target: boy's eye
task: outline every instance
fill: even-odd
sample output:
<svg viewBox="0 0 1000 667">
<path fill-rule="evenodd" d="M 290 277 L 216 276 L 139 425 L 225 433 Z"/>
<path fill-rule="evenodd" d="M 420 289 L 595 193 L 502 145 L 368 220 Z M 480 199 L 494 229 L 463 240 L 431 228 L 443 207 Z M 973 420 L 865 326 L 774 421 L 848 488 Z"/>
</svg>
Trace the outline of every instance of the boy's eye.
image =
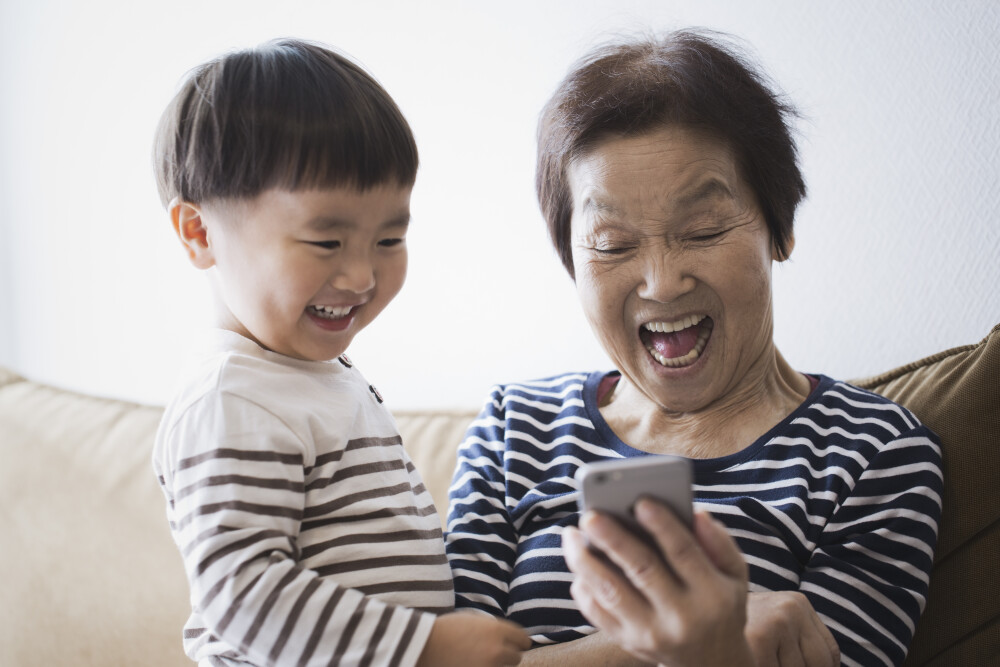
<svg viewBox="0 0 1000 667">
<path fill-rule="evenodd" d="M 306 242 L 312 245 L 325 249 L 330 250 L 335 249 L 340 247 L 340 241 L 321 241 L 319 242 Z"/>
<path fill-rule="evenodd" d="M 387 239 L 379 240 L 378 245 L 384 247 L 391 247 L 396 246 L 403 243 L 403 238 L 391 238 Z"/>
</svg>

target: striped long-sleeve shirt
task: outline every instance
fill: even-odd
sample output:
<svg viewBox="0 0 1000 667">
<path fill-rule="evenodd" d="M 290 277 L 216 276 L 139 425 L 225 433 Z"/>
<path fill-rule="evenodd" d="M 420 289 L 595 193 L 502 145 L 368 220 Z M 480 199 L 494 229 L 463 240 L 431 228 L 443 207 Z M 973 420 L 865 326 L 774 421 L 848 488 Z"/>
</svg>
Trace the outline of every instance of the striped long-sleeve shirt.
<svg viewBox="0 0 1000 667">
<path fill-rule="evenodd" d="M 235 333 L 215 331 L 209 349 L 186 374 L 182 390 L 166 409 L 154 448 L 154 469 L 165 493 L 170 527 L 182 555 L 189 582 L 192 613 L 183 633 L 187 655 L 204 665 L 329 665 L 413 665 L 423 649 L 435 616 L 454 607 L 454 595 L 438 517 L 431 499 L 403 448 L 395 422 L 377 394 L 345 357 L 331 362 L 303 362 L 269 352 Z"/>
<path fill-rule="evenodd" d="M 750 591 L 802 591 L 834 635 L 847 665 L 901 664 L 926 597 L 941 506 L 942 482 L 940 450 L 934 435 L 907 410 L 878 396 L 820 375 L 818 385 L 792 414 L 742 451 L 722 458 L 693 460 L 695 505 L 723 521 L 750 565 Z M 474 607 L 522 624 L 539 644 L 569 641 L 593 632 L 570 596 L 571 577 L 561 551 L 561 529 L 578 521 L 576 470 L 583 463 L 613 458 L 649 455 L 626 445 L 612 431 L 598 410 L 597 391 L 605 373 L 569 374 L 545 380 L 496 387 L 461 445 L 453 484 L 446 539 L 459 607 Z"/>
</svg>

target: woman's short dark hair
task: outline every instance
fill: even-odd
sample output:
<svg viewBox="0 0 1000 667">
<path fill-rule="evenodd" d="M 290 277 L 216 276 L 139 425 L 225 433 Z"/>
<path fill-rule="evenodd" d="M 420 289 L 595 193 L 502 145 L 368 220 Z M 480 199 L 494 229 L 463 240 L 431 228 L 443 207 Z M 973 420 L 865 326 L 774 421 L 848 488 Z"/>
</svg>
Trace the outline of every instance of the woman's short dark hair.
<svg viewBox="0 0 1000 667">
<path fill-rule="evenodd" d="M 251 198 L 272 187 L 291 190 L 348 186 L 363 190 L 389 182 L 412 186 L 416 176 L 419 158 L 411 129 L 394 101 L 373 77 L 347 58 L 323 46 L 299 40 L 283 39 L 221 56 L 193 70 L 161 117 L 154 147 L 154 165 L 161 199 L 165 206 L 175 197 L 192 202 L 231 198 Z"/>
<path fill-rule="evenodd" d="M 796 207 L 805 195 L 805 185 L 797 163 L 796 149 L 788 121 L 797 112 L 775 92 L 764 76 L 722 34 L 684 29 L 659 38 L 652 37 L 600 47 L 576 63 L 542 111 L 539 125 L 536 188 L 540 206 L 557 252 L 570 275 L 574 275 L 570 237 L 570 224 L 573 204 L 566 171 L 571 161 L 608 136 L 635 136 L 672 124 L 705 130 L 722 140 L 734 151 L 740 173 L 755 194 L 779 257 L 787 257 Z"/>
</svg>

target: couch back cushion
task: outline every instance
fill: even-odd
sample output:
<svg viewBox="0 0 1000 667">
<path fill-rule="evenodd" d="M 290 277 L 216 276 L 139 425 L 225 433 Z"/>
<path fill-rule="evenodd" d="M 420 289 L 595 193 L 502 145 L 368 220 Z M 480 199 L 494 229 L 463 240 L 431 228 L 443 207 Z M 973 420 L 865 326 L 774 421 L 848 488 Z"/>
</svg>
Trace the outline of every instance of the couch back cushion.
<svg viewBox="0 0 1000 667">
<path fill-rule="evenodd" d="M 158 667 L 192 665 L 182 651 L 181 630 L 189 611 L 186 582 L 181 560 L 168 531 L 164 500 L 151 470 L 152 441 L 162 409 L 84 395 L 25 380 L 8 371 L 0 370 L 0 571 L 4 576 L 0 610 L 0 665 L 139 665 Z"/>
<path fill-rule="evenodd" d="M 463 439 L 467 428 L 477 415 L 475 411 L 451 410 L 432 411 L 393 411 L 406 450 L 420 474 L 433 499 L 444 525 L 448 504 L 448 491 L 455 466 L 457 450 Z"/>
<path fill-rule="evenodd" d="M 86 395 L 27 380 L 0 366 L 0 569 L 4 581 L 0 598 L 0 665 L 190 667 L 182 648 L 182 627 L 190 611 L 187 584 L 182 563 L 168 530 L 164 497 L 156 482 L 151 465 L 152 445 L 163 408 Z M 407 447 L 444 519 L 456 448 L 476 412 L 471 411 L 405 412 L 395 414 Z"/>
<path fill-rule="evenodd" d="M 854 382 L 859 386 L 879 393 L 910 409 L 923 422 L 941 438 L 945 480 L 942 518 L 926 610 L 921 618 L 905 665 L 994 665 L 1000 657 L 1000 324 L 980 343 L 952 349 L 877 376 Z"/>
</svg>

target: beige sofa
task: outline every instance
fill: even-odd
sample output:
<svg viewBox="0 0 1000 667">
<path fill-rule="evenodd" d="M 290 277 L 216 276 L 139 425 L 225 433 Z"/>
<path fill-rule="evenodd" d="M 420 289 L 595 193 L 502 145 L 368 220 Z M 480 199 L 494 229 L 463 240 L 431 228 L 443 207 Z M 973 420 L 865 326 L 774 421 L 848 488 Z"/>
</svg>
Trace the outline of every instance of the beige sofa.
<svg viewBox="0 0 1000 667">
<path fill-rule="evenodd" d="M 150 469 L 151 443 L 162 409 L 75 393 L 36 383 L 0 367 L 0 572 L 3 578 L 0 609 L 0 665 L 7 666 L 190 666 L 181 649 L 180 632 L 188 611 L 186 584 L 180 561 L 166 527 L 163 500 Z M 945 506 L 928 607 L 919 624 L 907 665 L 1000 665 L 1000 368 L 1000 324 L 980 344 L 950 350 L 859 383 L 910 407 L 941 436 L 944 446 L 946 485 Z M 455 449 L 475 411 L 462 412 L 399 412 L 396 416 L 408 449 L 443 514 Z"/>
</svg>

